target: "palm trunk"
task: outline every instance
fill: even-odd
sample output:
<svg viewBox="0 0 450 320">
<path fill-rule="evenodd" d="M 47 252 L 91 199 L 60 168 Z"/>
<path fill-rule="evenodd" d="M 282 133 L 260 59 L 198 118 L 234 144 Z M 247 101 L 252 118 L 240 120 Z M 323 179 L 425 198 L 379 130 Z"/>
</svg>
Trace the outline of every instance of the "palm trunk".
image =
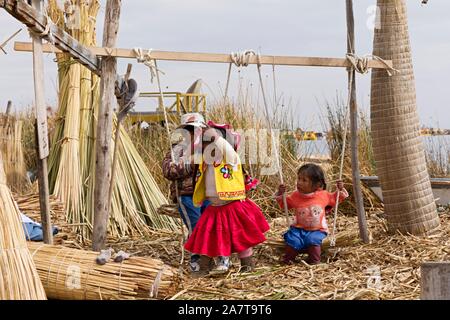
<svg viewBox="0 0 450 320">
<path fill-rule="evenodd" d="M 389 231 L 393 233 L 398 230 L 404 233 L 419 234 L 428 234 L 440 226 L 440 222 L 437 213 L 426 163 L 424 149 L 419 131 L 420 127 L 416 104 L 416 95 L 407 20 L 407 8 L 404 0 L 376 0 L 381 16 L 381 28 L 375 30 L 373 54 L 385 59 L 393 61 L 394 66 L 399 72 L 390 78 L 385 70 L 374 69 L 372 73 L 371 106 L 371 120 L 376 166 L 382 189 Z"/>
</svg>

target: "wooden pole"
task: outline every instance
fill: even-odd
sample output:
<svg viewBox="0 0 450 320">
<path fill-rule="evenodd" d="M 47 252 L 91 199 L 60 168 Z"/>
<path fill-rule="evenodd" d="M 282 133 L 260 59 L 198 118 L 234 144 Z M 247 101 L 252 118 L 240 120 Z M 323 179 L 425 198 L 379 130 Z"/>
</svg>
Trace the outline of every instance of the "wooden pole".
<svg viewBox="0 0 450 320">
<path fill-rule="evenodd" d="M 356 95 L 356 73 L 354 68 L 350 68 L 348 72 L 349 86 L 351 82 L 350 107 L 351 144 L 351 155 L 353 186 L 353 192 L 356 204 L 360 236 L 364 243 L 369 243 L 369 237 L 367 228 L 367 224 L 360 178 L 359 160 L 358 151 L 359 140 L 358 137 L 358 111 Z M 346 0 L 346 10 L 348 39 L 347 44 L 347 49 L 348 53 L 355 53 L 355 32 L 354 23 L 353 0 Z"/>
<path fill-rule="evenodd" d="M 450 262 L 429 262 L 421 264 L 421 300 L 450 300 Z"/>
<path fill-rule="evenodd" d="M 6 116 L 9 116 L 10 113 L 12 108 L 12 101 L 10 100 L 7 102 L 6 113 L 5 112 Z"/>
<path fill-rule="evenodd" d="M 49 154 L 48 137 L 47 116 L 47 112 L 45 104 L 44 85 L 43 55 L 42 48 L 42 39 L 38 36 L 32 34 L 33 48 L 33 66 L 34 82 L 35 98 L 36 120 L 36 141 L 38 160 L 38 177 L 39 193 L 41 217 L 41 223 L 43 231 L 43 236 L 45 244 L 53 244 L 53 237 L 51 227 L 51 223 L 48 180 L 47 158 Z M 38 11 L 40 11 L 41 5 L 41 0 L 33 0 L 32 3 L 34 8 Z"/>
<path fill-rule="evenodd" d="M 96 157 L 94 194 L 95 208 L 93 235 L 93 251 L 99 251 L 104 248 L 106 239 L 110 208 L 108 208 L 108 196 L 110 180 L 111 160 L 111 145 L 113 117 L 113 109 L 116 104 L 116 100 L 114 92 L 117 68 L 117 59 L 111 56 L 103 58 L 101 62 L 101 97 L 98 118 L 96 141 Z M 114 48 L 116 43 L 119 24 L 121 0 L 108 0 L 106 6 L 103 40 L 103 47 Z"/>
</svg>

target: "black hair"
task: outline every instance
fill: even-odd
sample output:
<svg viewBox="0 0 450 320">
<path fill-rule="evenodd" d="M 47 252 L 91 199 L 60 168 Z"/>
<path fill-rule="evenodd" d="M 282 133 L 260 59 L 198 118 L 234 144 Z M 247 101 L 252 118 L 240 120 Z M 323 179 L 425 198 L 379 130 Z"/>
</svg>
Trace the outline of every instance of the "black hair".
<svg viewBox="0 0 450 320">
<path fill-rule="evenodd" d="M 315 164 L 309 163 L 300 167 L 297 172 L 297 175 L 304 174 L 311 180 L 313 186 L 316 187 L 322 187 L 323 190 L 326 190 L 326 187 L 325 174 L 322 168 Z"/>
</svg>

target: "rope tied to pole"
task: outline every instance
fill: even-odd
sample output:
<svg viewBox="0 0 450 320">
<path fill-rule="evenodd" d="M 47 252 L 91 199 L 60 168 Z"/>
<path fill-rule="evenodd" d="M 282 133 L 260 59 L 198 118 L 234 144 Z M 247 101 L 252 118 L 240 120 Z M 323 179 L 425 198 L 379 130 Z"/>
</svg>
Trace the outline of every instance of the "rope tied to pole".
<svg viewBox="0 0 450 320">
<path fill-rule="evenodd" d="M 244 50 L 246 51 L 236 52 L 238 53 L 232 52 L 230 55 L 231 63 L 230 61 L 227 76 L 227 80 L 225 89 L 224 94 L 224 101 L 226 102 L 228 95 L 228 91 L 230 80 L 232 66 L 233 64 L 238 67 L 247 67 L 249 64 L 250 58 L 256 54 L 254 50 Z"/>
<path fill-rule="evenodd" d="M 272 123 L 270 119 L 268 104 L 265 91 L 264 89 L 262 76 L 261 69 L 261 57 L 259 53 L 255 56 L 257 56 L 257 67 L 262 96 L 265 109 L 266 117 L 268 125 L 272 143 L 272 145 L 275 151 L 275 155 L 276 164 L 278 171 L 280 182 L 282 184 L 284 184 L 284 180 L 282 166 L 280 159 L 279 149 L 275 140 Z M 289 214 L 287 205 L 286 192 L 283 195 L 283 205 L 285 216 L 286 224 L 289 229 L 289 225 L 290 227 Z"/>
<path fill-rule="evenodd" d="M 398 70 L 392 67 L 383 59 L 375 55 L 366 55 L 362 57 L 359 56 L 353 53 L 347 53 L 346 55 L 346 59 L 350 62 L 352 66 L 350 68 L 361 74 L 367 74 L 370 70 L 369 63 L 371 58 L 372 59 L 378 61 L 384 64 L 387 68 L 385 69 L 389 76 L 391 76 L 398 72 Z"/>
<path fill-rule="evenodd" d="M 142 48 L 136 47 L 137 48 L 133 48 L 133 52 L 135 55 L 138 63 L 142 63 L 148 67 L 150 71 L 151 79 L 151 83 L 153 83 L 155 77 L 157 76 L 157 72 L 159 72 L 165 75 L 165 73 L 157 68 L 156 64 L 155 59 L 151 57 L 152 49 L 150 49 L 145 52 Z"/>
<path fill-rule="evenodd" d="M 348 128 L 350 120 L 350 111 L 351 95 L 353 83 L 355 81 L 354 77 L 353 70 L 361 74 L 367 74 L 370 69 L 368 65 L 371 58 L 380 62 L 384 64 L 387 68 L 385 69 L 390 77 L 399 71 L 387 64 L 385 60 L 377 56 L 373 55 L 368 55 L 360 57 L 353 53 L 347 53 L 346 56 L 347 60 L 350 62 L 351 66 L 349 69 L 350 77 L 348 85 L 348 96 L 346 110 L 346 114 L 344 122 L 344 129 L 342 151 L 340 157 L 340 167 L 339 176 L 338 180 L 342 180 L 346 146 Z M 336 200 L 336 204 L 334 210 L 333 225 L 332 232 L 330 236 L 330 246 L 333 247 L 336 245 L 336 233 L 337 215 L 339 207 L 340 191 L 341 190 L 337 190 Z"/>
<path fill-rule="evenodd" d="M 48 42 L 52 44 L 53 45 L 55 45 L 55 39 L 51 30 L 52 26 L 56 25 L 51 19 L 49 16 L 48 11 L 48 6 L 44 6 L 43 11 L 43 12 L 46 22 L 45 26 L 43 31 L 41 32 L 34 31 L 29 28 L 28 29 L 30 35 L 36 35 L 40 37 L 46 37 L 48 38 Z M 60 20 L 58 19 L 57 23 Z"/>
<path fill-rule="evenodd" d="M 169 146 L 171 154 L 171 158 L 172 162 L 175 162 L 175 156 L 170 140 L 171 134 L 169 126 L 169 122 L 166 108 L 164 106 L 164 95 L 161 84 L 159 73 L 166 74 L 158 68 L 156 61 L 151 55 L 152 49 L 147 50 L 145 53 L 142 48 L 135 47 L 133 51 L 139 63 L 142 63 L 148 67 L 150 71 L 151 77 L 151 84 L 155 76 L 157 80 L 158 89 L 159 93 L 159 100 L 160 108 L 162 108 L 164 116 L 164 121 L 168 138 L 169 138 Z M 190 219 L 188 215 L 185 207 L 181 200 L 177 183 L 175 183 L 175 189 L 177 201 L 181 209 L 183 215 L 187 223 L 188 231 L 188 237 L 192 232 L 192 225 Z M 184 230 L 183 225 L 181 225 L 182 238 L 181 245 L 181 250 L 182 254 L 180 264 L 180 269 L 184 262 L 185 251 L 184 247 L 183 242 L 186 238 Z"/>
<path fill-rule="evenodd" d="M 233 51 L 230 55 L 232 62 L 233 63 L 238 67 L 240 67 L 244 66 L 244 67 L 248 66 L 249 62 L 251 57 L 257 55 L 254 50 L 245 50 L 245 51 L 234 53 Z"/>
</svg>

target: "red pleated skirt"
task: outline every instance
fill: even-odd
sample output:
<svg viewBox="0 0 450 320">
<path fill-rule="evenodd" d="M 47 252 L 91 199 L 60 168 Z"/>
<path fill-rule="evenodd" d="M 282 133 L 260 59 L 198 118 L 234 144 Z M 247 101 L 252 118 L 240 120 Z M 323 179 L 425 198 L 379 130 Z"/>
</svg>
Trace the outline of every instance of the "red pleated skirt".
<svg viewBox="0 0 450 320">
<path fill-rule="evenodd" d="M 185 245 L 185 248 L 189 251 L 196 254 L 206 255 L 211 257 L 222 256 L 229 256 L 233 253 L 238 253 L 265 241 L 264 233 L 270 229 L 269 225 L 260 209 L 255 203 L 248 199 L 240 201 L 234 201 L 223 206 L 208 206 L 201 216 L 194 230 Z"/>
</svg>

